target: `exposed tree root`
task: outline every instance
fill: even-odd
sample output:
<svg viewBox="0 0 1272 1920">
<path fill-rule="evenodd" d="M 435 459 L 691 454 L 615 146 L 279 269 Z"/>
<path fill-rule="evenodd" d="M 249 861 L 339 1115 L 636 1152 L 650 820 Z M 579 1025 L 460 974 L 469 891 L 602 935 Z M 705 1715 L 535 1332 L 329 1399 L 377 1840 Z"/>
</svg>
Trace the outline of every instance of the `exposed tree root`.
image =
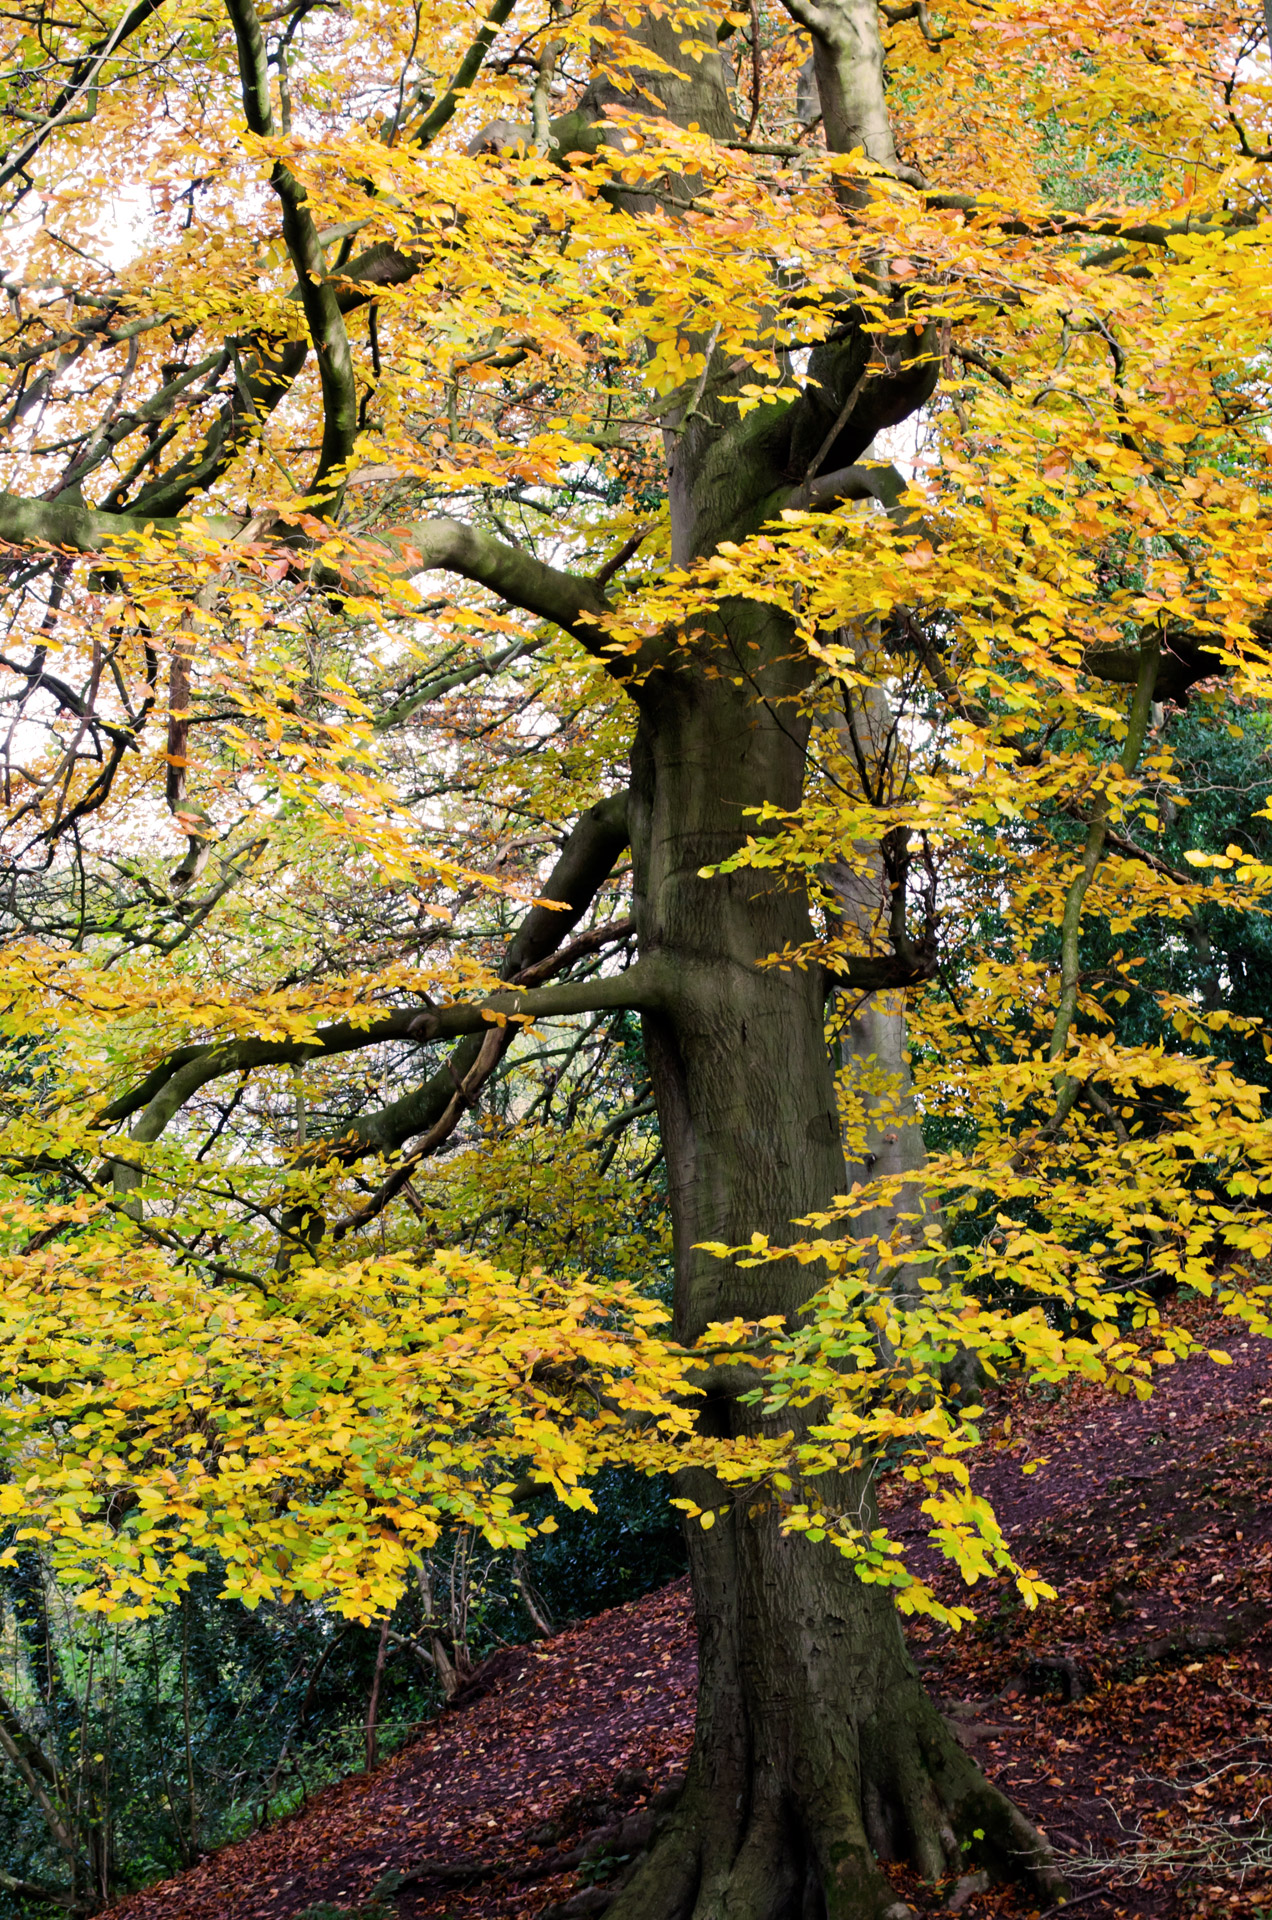
<svg viewBox="0 0 1272 1920">
<path fill-rule="evenodd" d="M 975 1765 L 921 1686 L 887 1590 L 864 1585 L 837 1555 L 782 1538 L 772 1515 L 755 1510 L 718 1527 L 692 1551 L 701 1666 L 697 1739 L 685 1789 L 668 1825 L 606 1905 L 608 1920 L 906 1920 L 909 1910 L 887 1878 L 887 1863 L 904 1863 L 932 1882 L 984 1869 L 993 1880 L 1025 1883 L 1049 1903 L 1066 1891 L 1044 1838 Z M 559 1909 L 562 1916 L 602 1911 L 596 1889 Z"/>
<path fill-rule="evenodd" d="M 756 1778 L 750 1804 L 728 1809 L 697 1768 L 665 1833 L 603 1904 L 597 1888 L 552 1910 L 563 1918 L 605 1910 L 609 1920 L 907 1920 L 910 1911 L 890 1883 L 880 1863 L 905 1861 L 933 1882 L 983 1866 L 993 1880 L 1018 1880 L 1054 1901 L 1067 1891 L 1041 1835 L 969 1759 L 916 1682 L 913 1702 L 859 1730 L 861 1770 L 859 1783 L 844 1777 L 839 1790 L 815 1788 L 803 1799 L 793 1781 L 777 1792 Z"/>
</svg>

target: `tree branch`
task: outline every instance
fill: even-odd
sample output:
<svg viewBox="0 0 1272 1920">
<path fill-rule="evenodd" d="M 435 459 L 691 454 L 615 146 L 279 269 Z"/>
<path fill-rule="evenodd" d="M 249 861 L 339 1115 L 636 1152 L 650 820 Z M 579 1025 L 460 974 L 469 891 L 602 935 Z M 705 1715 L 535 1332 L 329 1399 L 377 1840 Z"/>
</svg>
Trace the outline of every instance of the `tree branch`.
<svg viewBox="0 0 1272 1920">
<path fill-rule="evenodd" d="M 809 479 L 783 502 L 787 507 L 813 511 L 830 509 L 846 500 L 874 499 L 882 505 L 889 516 L 903 526 L 918 526 L 918 515 L 901 507 L 901 497 L 910 484 L 893 464 L 885 462 L 868 462 L 852 465 Z"/>
<path fill-rule="evenodd" d="M 386 546 L 422 569 L 447 569 L 495 591 L 503 599 L 529 613 L 552 621 L 619 674 L 624 670 L 607 652 L 597 622 L 609 609 L 609 602 L 594 580 L 562 571 L 473 527 L 446 517 L 392 530 L 381 536 Z M 179 533 L 187 523 L 175 518 L 145 515 L 137 505 L 122 513 L 107 513 L 88 507 L 78 495 L 49 502 L 0 491 L 0 542 L 18 546 L 49 546 L 90 554 L 102 553 L 150 527 Z M 219 537 L 231 538 L 243 531 L 239 522 L 224 516 L 201 516 L 192 524 Z"/>
<path fill-rule="evenodd" d="M 94 439 L 71 459 L 62 479 L 61 491 L 80 486 L 85 478 L 113 453 L 114 449 L 139 428 L 146 425 L 155 426 L 172 412 L 183 393 L 204 375 L 210 374 L 212 387 L 230 362 L 230 349 L 222 347 L 206 355 L 192 367 L 184 368 L 142 404 L 108 416 Z M 145 458 L 153 451 L 148 448 Z"/>
<path fill-rule="evenodd" d="M 515 983 L 534 984 L 549 965 L 565 965 L 604 930 L 617 937 L 619 929 L 598 930 L 563 949 L 561 942 L 588 908 L 628 844 L 626 791 L 600 802 L 579 818 L 545 886 L 545 897 L 561 904 L 533 906 L 508 945 L 500 972 Z M 432 1136 L 449 1117 L 454 1125 L 516 1036 L 516 1026 L 466 1038 L 439 1071 L 402 1098 L 350 1124 L 338 1139 L 312 1143 L 299 1164 L 322 1164 L 334 1157 L 349 1165 L 372 1153 L 388 1157 L 417 1135 Z M 485 1049 L 480 1082 L 473 1076 Z M 486 1046 L 492 1035 L 499 1040 L 498 1050 Z M 457 1105 L 457 1090 L 467 1089 Z"/>
<path fill-rule="evenodd" d="M 883 0 L 881 10 L 889 25 L 895 27 L 911 20 L 916 21 L 928 46 L 933 48 L 954 37 L 952 29 L 934 29 L 931 22 L 924 0 L 908 0 L 908 4 L 889 5 Z"/>
<path fill-rule="evenodd" d="M 543 992 L 496 995 L 483 1005 L 400 1009 L 359 1026 L 347 1022 L 320 1029 L 309 1042 L 236 1041 L 219 1046 L 188 1046 L 175 1050 L 133 1090 L 99 1112 L 97 1125 L 108 1126 L 141 1113 L 131 1137 L 140 1141 L 157 1139 L 177 1110 L 203 1085 L 224 1074 L 263 1065 L 297 1063 L 391 1040 L 475 1036 L 467 1057 L 461 1048 L 462 1078 L 469 1073 L 485 1036 L 501 1029 L 484 1018 L 482 1006 L 505 1014 L 592 1011 L 608 1006 L 643 1004 L 647 975 L 637 966 L 618 976 L 545 991 L 554 1004 L 546 1005 Z M 549 878 L 547 898 L 555 903 L 532 906 L 506 950 L 503 970 L 514 981 L 523 975 L 533 980 L 587 908 L 628 843 L 626 791 L 598 803 L 580 818 Z M 448 1071 L 365 1122 L 351 1128 L 340 1143 L 315 1143 L 304 1158 L 360 1158 L 364 1153 L 393 1151 L 410 1136 L 434 1125 L 456 1088 Z M 594 950 L 594 936 L 583 936 L 589 950 Z M 509 1042 L 521 1023 L 510 1022 Z M 437 1093 L 442 1088 L 446 1096 L 438 1109 Z M 565 1004 L 572 996 L 587 1005 Z"/>
<path fill-rule="evenodd" d="M 47 1783 L 56 1788 L 58 1778 L 56 1769 L 35 1740 L 26 1731 L 15 1709 L 4 1695 L 0 1692 L 0 1725 L 5 1731 L 22 1757 Z"/>
<path fill-rule="evenodd" d="M 1131 246 L 1166 247 L 1172 239 L 1183 235 L 1200 236 L 1256 227 L 1262 215 L 1258 210 L 1236 209 L 1217 217 L 1171 221 L 1142 222 L 1107 216 L 1088 217 L 1078 214 L 1022 216 L 1007 209 L 997 200 L 971 194 L 922 189 L 923 204 L 934 210 L 964 212 L 1004 233 L 1037 238 L 1076 236 L 1104 237 L 1119 240 L 1122 246 L 1084 257 L 1082 264 L 1088 267 L 1112 264 Z"/>
<path fill-rule="evenodd" d="M 0 1718 L 0 1750 L 12 1763 L 40 1810 L 49 1833 L 63 1853 L 73 1858 L 76 1850 L 74 1837 L 37 1775 L 36 1771 L 23 1749 L 13 1737 L 4 1721 Z"/>
<path fill-rule="evenodd" d="M 130 1135 L 138 1144 L 156 1141 L 176 1114 L 203 1086 L 224 1075 L 272 1065 L 297 1065 L 392 1041 L 412 1040 L 422 1043 L 487 1032 L 494 1026 L 603 1010 L 646 1010 L 660 1007 L 666 994 L 661 970 L 644 961 L 620 975 L 558 986 L 495 993 L 478 1003 L 456 1003 L 442 1007 L 405 1007 L 363 1023 L 344 1021 L 317 1029 L 311 1039 L 279 1042 L 248 1038 L 212 1046 L 175 1072 L 145 1107 Z"/>
<path fill-rule="evenodd" d="M 103 67 L 124 42 L 161 8 L 164 0 L 140 0 L 110 32 L 93 46 L 74 66 L 71 76 L 37 129 L 13 152 L 6 154 L 0 168 L 0 188 L 24 172 L 41 147 L 61 125 L 66 124 L 72 109 L 87 95 L 90 103 L 88 114 L 76 117 L 78 122 L 95 114 L 97 93 Z"/>
<path fill-rule="evenodd" d="M 925 184 L 915 170 L 899 163 L 887 106 L 884 72 L 884 50 L 879 27 L 878 0 L 783 0 L 786 11 L 812 35 L 814 66 L 828 150 L 846 155 L 859 150 L 890 175 L 920 187 Z M 869 190 L 846 180 L 837 184 L 837 195 L 846 205 L 861 206 L 869 196 Z"/>
<path fill-rule="evenodd" d="M 497 32 L 513 12 L 517 0 L 494 0 L 484 23 L 475 37 L 446 90 L 430 109 L 412 136 L 413 145 L 428 146 L 450 121 L 459 107 L 463 95 L 474 83 Z"/>
<path fill-rule="evenodd" d="M 472 1109 L 519 1029 L 511 1025 L 488 1030 L 484 1037 L 467 1041 L 448 1061 L 445 1069 L 413 1094 L 374 1115 L 375 1133 L 382 1135 L 392 1126 L 400 1146 L 427 1116 L 428 1128 L 409 1154 L 389 1174 L 369 1202 L 333 1226 L 334 1239 L 373 1220 L 407 1183 L 415 1169 L 450 1137 L 465 1112 Z M 593 931 L 528 969 L 521 977 L 527 985 L 567 966 L 613 940 L 630 937 L 635 923 L 627 921 Z M 305 1156 L 311 1163 L 334 1157 L 349 1165 L 368 1151 L 362 1129 L 345 1134 L 326 1154 L 318 1147 Z"/>
<path fill-rule="evenodd" d="M 130 510 L 126 513 L 110 513 L 89 507 L 75 491 L 52 502 L 0 491 L 0 542 L 15 546 L 49 546 L 84 554 L 103 554 L 114 544 L 151 526 L 161 531 L 179 532 L 191 525 L 214 535 L 231 538 L 241 530 L 241 522 L 224 515 L 199 516 L 191 522 Z"/>
<path fill-rule="evenodd" d="M 134 504 L 136 510 L 165 515 L 180 512 L 197 492 L 213 484 L 230 465 L 262 415 L 273 411 L 289 390 L 307 358 L 307 343 L 289 340 L 272 351 L 259 345 L 236 391 L 206 434 L 198 450 L 185 456 L 175 467 L 142 489 Z M 323 285 L 331 290 L 336 311 L 343 317 L 372 302 L 377 288 L 405 284 L 421 269 L 421 260 L 382 240 L 328 277 L 322 266 Z M 516 0 L 498 0 L 446 90 L 412 137 L 415 144 L 428 145 L 452 118 L 466 90 L 472 86 L 498 29 L 512 13 Z M 553 124 L 552 153 L 595 147 L 598 138 L 573 137 L 575 115 Z M 325 237 L 329 240 L 353 234 L 370 223 L 370 215 Z M 308 283 L 303 273 L 288 298 L 303 300 Z M 313 484 L 319 488 L 331 467 L 322 464 Z M 262 92 L 253 59 L 255 92 L 268 102 L 268 91 Z M 397 117 L 384 136 L 391 142 L 399 129 Z"/>
<path fill-rule="evenodd" d="M 318 467 L 310 487 L 318 511 L 330 513 L 339 506 L 347 464 L 355 446 L 358 431 L 356 385 L 347 332 L 334 285 L 329 279 L 317 229 L 306 203 L 307 195 L 287 165 L 279 158 L 271 169 L 271 184 L 281 205 L 283 237 L 299 283 L 300 299 L 318 364 L 323 410 L 323 427 Z M 243 103 L 249 129 L 260 138 L 271 138 L 274 133 L 265 44 L 253 0 L 225 0 L 235 37 Z"/>
<path fill-rule="evenodd" d="M 1061 992 L 1046 1055 L 1049 1062 L 1061 1062 L 1077 1010 L 1082 906 L 1104 852 L 1110 807 L 1107 793 L 1102 793 L 1094 806 L 1083 849 L 1082 862 L 1067 891 L 1061 921 Z M 1116 764 L 1127 778 L 1135 771 L 1149 726 L 1160 660 L 1160 635 L 1152 628 L 1144 635 L 1135 692 L 1123 747 Z M 1082 1083 L 1059 1067 L 1054 1079 L 1056 1102 L 1048 1127 L 1058 1130 L 1075 1102 Z"/>
<path fill-rule="evenodd" d="M 77 1897 L 69 1891 L 52 1889 L 14 1876 L 0 1868 L 0 1888 L 26 1900 L 42 1902 L 74 1912 L 78 1905 Z"/>
<path fill-rule="evenodd" d="M 528 612 L 546 618 L 570 634 L 590 652 L 610 662 L 597 622 L 609 609 L 609 603 L 595 581 L 554 568 L 521 549 L 514 548 L 473 527 L 449 518 L 440 518 L 396 529 L 388 537 L 422 568 L 449 569 L 498 593 L 500 597 Z"/>
<path fill-rule="evenodd" d="M 274 351 L 262 343 L 239 363 L 235 387 L 196 445 L 169 469 L 144 485 L 125 507 L 117 489 L 103 504 L 107 510 L 119 510 L 137 518 L 175 516 L 187 508 L 196 495 L 212 486 L 234 462 L 246 442 L 286 395 L 309 357 L 307 340 L 287 340 Z"/>
<path fill-rule="evenodd" d="M 1185 704 L 1189 690 L 1197 681 L 1226 674 L 1228 667 L 1223 657 L 1178 623 L 1173 623 L 1164 634 L 1154 627 L 1162 648 L 1155 686 L 1155 698 Z M 1139 679 L 1141 655 L 1135 648 L 1090 648 L 1084 655 L 1083 664 L 1094 677 L 1109 684 L 1135 686 Z"/>
<path fill-rule="evenodd" d="M 507 667 L 534 655 L 546 645 L 550 636 L 545 633 L 534 638 L 518 640 L 493 655 L 480 657 L 450 671 L 437 674 L 376 716 L 373 723 L 377 732 L 386 731 L 407 721 L 424 705 L 482 677 L 492 677 Z"/>
</svg>

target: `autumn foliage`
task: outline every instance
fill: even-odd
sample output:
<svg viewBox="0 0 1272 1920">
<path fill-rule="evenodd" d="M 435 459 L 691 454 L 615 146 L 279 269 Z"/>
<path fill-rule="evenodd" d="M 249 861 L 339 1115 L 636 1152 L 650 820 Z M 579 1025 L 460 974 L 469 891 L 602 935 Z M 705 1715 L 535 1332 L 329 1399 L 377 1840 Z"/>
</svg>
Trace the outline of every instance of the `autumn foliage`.
<svg viewBox="0 0 1272 1920">
<path fill-rule="evenodd" d="M 442 1528 L 475 1525 L 493 1546 L 524 1546 L 603 1464 L 710 1469 L 720 1498 L 682 1497 L 704 1529 L 737 1502 L 776 1500 L 785 1529 L 831 1540 L 903 1606 L 958 1620 L 879 1521 L 817 1491 L 871 1461 L 921 1481 L 934 1539 L 971 1579 L 1003 1573 L 1045 1597 L 967 1481 L 983 1383 L 1011 1371 L 1147 1393 L 1152 1370 L 1191 1350 L 1167 1303 L 1181 1287 L 1266 1330 L 1272 1147 L 1263 1089 L 1232 1065 L 1230 1041 L 1272 1050 L 1262 1017 L 1137 982 L 1154 950 L 1204 941 L 1208 913 L 1267 914 L 1272 869 L 1241 844 L 1160 851 L 1183 806 L 1172 730 L 1183 709 L 1216 735 L 1265 726 L 1272 681 L 1267 353 L 1272 277 L 1265 195 L 1272 94 L 1261 20 L 1223 4 L 1136 15 L 1100 0 L 972 0 L 879 10 L 898 158 L 837 144 L 803 95 L 814 5 L 726 9 L 470 4 L 202 9 L 178 0 L 123 16 L 21 7 L 4 21 L 12 233 L 4 323 L 7 733 L 0 1409 L 6 1556 L 37 1544 L 89 1608 L 127 1619 L 170 1601 L 213 1556 L 231 1596 L 309 1596 L 361 1620 L 383 1612 Z M 803 797 L 756 807 L 712 873 L 808 889 L 809 935 L 762 964 L 824 973 L 849 1177 L 818 1213 L 713 1254 L 746 1272 L 802 1262 L 807 1307 L 672 1330 L 658 1142 L 633 1017 L 666 989 L 633 942 L 631 871 L 616 857 L 543 953 L 508 964 L 520 922 L 553 913 L 552 868 L 574 820 L 624 784 L 632 699 L 746 607 L 768 609 L 801 672 L 776 720 L 808 731 Z M 735 461 L 786 436 L 785 473 L 699 551 L 672 549 L 668 503 L 680 446 L 708 414 Z M 871 448 L 835 470 L 798 409 L 847 324 L 864 345 L 842 418 L 869 391 L 898 395 Z M 631 77 L 672 71 L 636 29 L 672 15 L 685 61 L 732 57 L 733 132 L 678 120 Z M 904 1071 L 846 1044 L 863 1001 L 909 1024 Z M 871 1141 L 918 1111 L 940 1150 L 876 1178 Z M 726 1374 L 766 1417 L 752 1432 L 713 1434 L 696 1412 Z M 754 669 L 744 641 L 709 666 L 745 692 Z M 441 1090 L 389 1123 L 428 1072 Z M 1152 1013 L 1150 1037 L 1127 1037 L 1128 1006 Z"/>
</svg>

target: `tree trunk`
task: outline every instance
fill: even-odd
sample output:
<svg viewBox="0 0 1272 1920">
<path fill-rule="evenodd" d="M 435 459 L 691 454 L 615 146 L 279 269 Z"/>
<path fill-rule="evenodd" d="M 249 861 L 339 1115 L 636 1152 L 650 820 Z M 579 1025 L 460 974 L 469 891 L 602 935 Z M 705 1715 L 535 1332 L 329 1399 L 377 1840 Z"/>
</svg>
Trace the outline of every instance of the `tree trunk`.
<svg viewBox="0 0 1272 1920">
<path fill-rule="evenodd" d="M 701 1241 L 746 1242 L 757 1229 L 780 1241 L 795 1220 L 842 1192 L 845 1174 L 818 972 L 760 966 L 767 955 L 810 935 L 807 898 L 792 879 L 753 871 L 703 880 L 699 869 L 733 851 L 749 829 L 746 807 L 799 804 L 807 733 L 796 703 L 804 672 L 766 610 L 750 605 L 725 608 L 712 655 L 702 644 L 671 673 L 653 675 L 637 695 L 642 717 L 633 761 L 632 840 L 641 952 L 660 955 L 675 989 L 668 1011 L 646 1018 L 646 1041 L 666 1152 L 676 1254 L 676 1336 L 692 1341 L 712 1319 L 796 1313 L 817 1282 L 793 1263 L 745 1269 L 697 1250 Z M 686 1789 L 671 1826 L 611 1908 L 611 1920 L 829 1920 L 905 1912 L 876 1860 L 903 1859 L 935 1878 L 968 1862 L 1054 1884 L 1041 1838 L 966 1757 L 920 1686 L 888 1590 L 864 1584 L 834 1548 L 783 1535 L 771 1503 L 735 1507 L 728 1493 L 698 1474 L 685 1491 L 722 1511 L 713 1529 L 688 1526 L 701 1664 L 696 1740 Z M 715 1433 L 745 1432 L 757 1415 L 723 1390 L 708 1396 L 702 1419 Z M 756 662 L 736 686 L 738 659 Z M 867 1485 L 837 1491 L 868 1499 Z"/>
<path fill-rule="evenodd" d="M 676 1337 L 691 1342 L 711 1320 L 797 1314 L 817 1281 L 793 1262 L 746 1269 L 698 1250 L 704 1241 L 745 1244 L 757 1230 L 780 1243 L 800 1217 L 826 1206 L 847 1182 L 819 972 L 762 963 L 811 936 L 808 901 L 795 876 L 754 870 L 704 879 L 700 870 L 730 855 L 757 825 L 747 809 L 799 807 L 805 783 L 811 662 L 778 615 L 757 602 L 723 602 L 709 630 L 666 647 L 659 665 L 629 687 L 639 713 L 629 813 L 639 947 L 671 986 L 663 1011 L 645 1018 L 646 1045 L 666 1157 L 674 1233 Z M 700 1474 L 684 1490 L 718 1515 L 712 1529 L 687 1529 L 701 1660 L 695 1744 L 686 1787 L 672 1822 L 610 1909 L 611 1920 L 859 1920 L 906 1912 L 878 1862 L 903 1859 L 931 1878 L 972 1863 L 1061 1892 L 1042 1838 L 968 1759 L 921 1688 L 888 1590 L 864 1584 L 832 1545 L 785 1537 L 770 1499 L 740 1502 Z M 846 325 L 839 343 L 815 349 L 799 406 L 738 420 L 722 402 L 733 372 L 708 365 L 689 413 L 667 437 L 673 559 L 687 566 L 725 540 L 743 540 L 774 512 L 783 488 L 852 463 L 880 429 L 922 406 L 937 376 L 918 334 L 879 377 L 867 371 L 874 348 L 863 326 Z M 831 145 L 893 165 L 874 0 L 786 1 L 790 12 L 813 29 L 819 88 Z M 682 73 L 675 92 L 662 72 L 641 77 L 644 99 L 657 89 L 669 118 L 729 136 L 728 98 L 714 53 L 685 54 L 667 22 L 645 16 L 641 39 Z M 715 1433 L 744 1433 L 759 1417 L 723 1387 L 707 1396 L 701 1419 Z M 893 1010 L 882 1008 L 847 1039 L 875 1055 L 902 1032 Z M 885 1147 L 910 1170 L 921 1138 L 907 1125 Z M 817 1491 L 846 1503 L 869 1503 L 871 1478 Z"/>
<path fill-rule="evenodd" d="M 903 1860 L 931 1880 L 976 1864 L 1005 1879 L 1025 1877 L 1047 1892 L 1059 1890 L 1039 1835 L 966 1755 L 921 1686 L 886 1589 L 864 1585 L 833 1548 L 779 1535 L 775 1514 L 741 1511 L 704 1533 L 691 1527 L 690 1553 L 700 1656 L 698 1715 L 690 1773 L 672 1827 L 612 1908 L 611 1920 L 898 1920 L 909 1913 L 877 1863 Z"/>
</svg>

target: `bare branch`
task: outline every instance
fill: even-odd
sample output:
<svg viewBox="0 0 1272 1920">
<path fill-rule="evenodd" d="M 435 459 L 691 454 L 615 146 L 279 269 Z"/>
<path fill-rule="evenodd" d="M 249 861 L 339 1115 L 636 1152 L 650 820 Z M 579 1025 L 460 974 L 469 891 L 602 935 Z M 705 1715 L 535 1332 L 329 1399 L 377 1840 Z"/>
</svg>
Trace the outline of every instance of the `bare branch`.
<svg viewBox="0 0 1272 1920">
<path fill-rule="evenodd" d="M 592 652 L 606 658 L 597 622 L 610 608 L 596 581 L 561 571 L 470 526 L 446 517 L 402 528 L 390 536 L 406 555 L 416 554 L 421 568 L 445 568 L 486 586 L 517 607 L 554 622 Z"/>
<path fill-rule="evenodd" d="M 893 464 L 885 462 L 866 462 L 846 467 L 808 480 L 791 494 L 784 504 L 789 507 L 813 511 L 830 509 L 846 500 L 874 499 L 880 503 L 892 519 L 917 526 L 917 516 L 902 509 L 901 498 L 909 484 Z"/>
<path fill-rule="evenodd" d="M 500 972 L 512 983 L 531 985 L 542 979 L 546 969 L 564 965 L 602 932 L 618 937 L 618 928 L 596 930 L 565 949 L 560 943 L 583 916 L 629 843 L 626 791 L 602 800 L 583 814 L 573 829 L 545 886 L 545 899 L 556 904 L 533 906 L 507 947 Z M 470 1079 L 487 1035 L 476 1035 L 462 1042 L 441 1070 L 399 1099 L 351 1124 L 336 1141 L 316 1142 L 305 1154 L 306 1163 L 320 1163 L 334 1156 L 349 1164 L 369 1154 L 390 1155 L 415 1136 L 432 1132 L 447 1114 L 455 1098 L 456 1082 L 477 1088 Z M 485 1075 L 487 1079 L 518 1030 L 511 1027 L 498 1030 L 502 1045 L 498 1054 L 487 1057 Z M 150 1076 L 148 1099 L 163 1083 Z"/>
<path fill-rule="evenodd" d="M 441 1007 L 405 1007 L 363 1022 L 344 1021 L 317 1030 L 311 1040 L 276 1042 L 250 1038 L 212 1046 L 174 1073 L 142 1112 L 130 1136 L 143 1145 L 158 1139 L 174 1116 L 205 1085 L 227 1074 L 273 1065 L 299 1065 L 390 1041 L 413 1040 L 423 1043 L 481 1033 L 505 1024 L 605 1010 L 644 1010 L 658 1008 L 666 995 L 662 970 L 648 962 L 639 962 L 622 974 L 561 986 L 500 992 L 478 1003 L 457 1003 Z"/>
</svg>

